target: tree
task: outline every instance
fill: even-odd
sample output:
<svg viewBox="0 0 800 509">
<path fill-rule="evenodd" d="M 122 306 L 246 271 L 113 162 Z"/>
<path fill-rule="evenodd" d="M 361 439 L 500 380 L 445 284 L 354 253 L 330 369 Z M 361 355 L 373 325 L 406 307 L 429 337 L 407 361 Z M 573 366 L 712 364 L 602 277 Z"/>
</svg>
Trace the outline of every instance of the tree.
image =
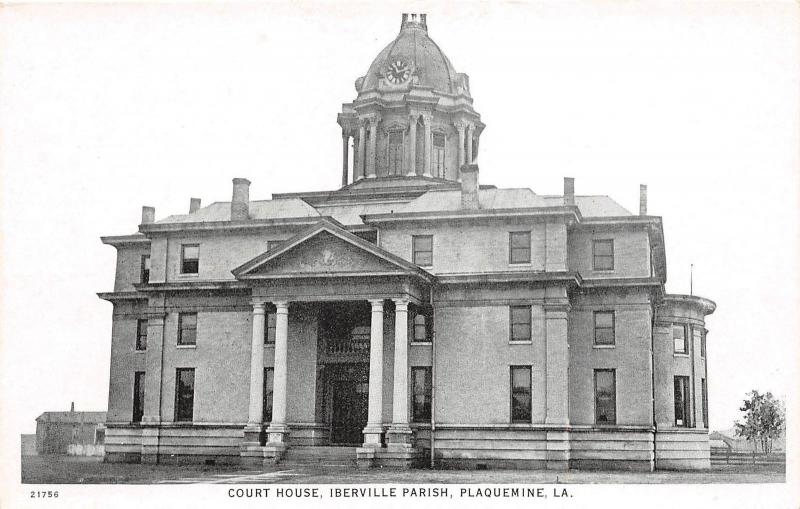
<svg viewBox="0 0 800 509">
<path fill-rule="evenodd" d="M 748 393 L 740 410 L 745 413 L 743 422 L 735 422 L 736 435 L 753 442 L 756 452 L 760 443 L 762 452 L 767 453 L 771 452 L 772 440 L 780 437 L 785 420 L 783 404 L 770 393 L 760 394 L 756 389 Z"/>
</svg>

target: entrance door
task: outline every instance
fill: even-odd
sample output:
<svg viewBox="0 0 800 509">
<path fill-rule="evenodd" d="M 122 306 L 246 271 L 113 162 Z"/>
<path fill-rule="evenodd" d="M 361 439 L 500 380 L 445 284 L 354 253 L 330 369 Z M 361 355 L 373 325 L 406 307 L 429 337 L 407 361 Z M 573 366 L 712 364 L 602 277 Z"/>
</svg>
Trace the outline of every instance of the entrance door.
<svg viewBox="0 0 800 509">
<path fill-rule="evenodd" d="M 333 410 L 331 432 L 331 442 L 337 444 L 344 444 L 355 445 L 363 443 L 363 437 L 362 432 L 367 423 L 368 411 L 368 382 L 353 380 L 338 380 L 331 383 Z"/>
</svg>

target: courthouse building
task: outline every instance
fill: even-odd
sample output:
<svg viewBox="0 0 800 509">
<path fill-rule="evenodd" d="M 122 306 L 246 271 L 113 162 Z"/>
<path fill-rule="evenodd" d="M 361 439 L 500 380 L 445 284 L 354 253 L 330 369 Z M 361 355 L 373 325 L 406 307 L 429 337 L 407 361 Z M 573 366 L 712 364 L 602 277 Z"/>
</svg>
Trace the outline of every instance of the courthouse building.
<svg viewBox="0 0 800 509">
<path fill-rule="evenodd" d="M 110 383 L 106 444 L 106 461 L 254 463 L 330 460 L 377 466 L 447 465 L 474 468 L 705 468 L 709 466 L 705 316 L 714 311 L 714 302 L 695 296 L 665 294 L 666 257 L 661 217 L 647 214 L 646 187 L 640 186 L 640 210 L 633 214 L 608 197 L 575 195 L 573 180 L 565 177 L 563 195 L 542 195 L 526 188 L 506 189 L 484 184 L 504 168 L 478 168 L 475 162 L 484 125 L 473 104 L 468 75 L 458 72 L 428 34 L 426 15 L 403 15 L 400 32 L 355 82 L 356 96 L 338 115 L 342 141 L 341 188 L 332 191 L 274 194 L 267 200 L 250 200 L 248 179 L 233 179 L 232 200 L 204 205 L 192 197 L 188 212 L 155 220 L 155 210 L 144 206 L 138 233 L 101 239 L 118 250 L 114 291 L 99 295 L 113 304 Z"/>
</svg>

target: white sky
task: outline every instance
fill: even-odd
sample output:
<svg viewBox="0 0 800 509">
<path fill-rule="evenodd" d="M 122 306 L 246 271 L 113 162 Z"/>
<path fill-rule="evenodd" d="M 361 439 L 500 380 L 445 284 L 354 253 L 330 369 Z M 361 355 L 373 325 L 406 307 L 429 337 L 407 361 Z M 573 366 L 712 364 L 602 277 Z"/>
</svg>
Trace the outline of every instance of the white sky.
<svg viewBox="0 0 800 509">
<path fill-rule="evenodd" d="M 0 11 L 0 138 L 2 245 L 1 389 L 4 445 L 18 446 L 17 432 L 34 432 L 36 415 L 48 410 L 66 410 L 73 400 L 78 410 L 104 410 L 107 406 L 112 307 L 94 293 L 113 289 L 115 250 L 100 243 L 99 235 L 135 233 L 142 205 L 155 205 L 157 218 L 187 211 L 190 196 L 202 197 L 204 204 L 230 198 L 232 176 L 251 179 L 251 199 L 266 199 L 274 192 L 327 190 L 339 187 L 342 137 L 335 118 L 341 104 L 355 99 L 354 82 L 399 29 L 400 15 L 417 4 L 374 7 L 366 4 L 293 7 L 269 5 L 121 5 L 5 6 Z M 452 4 L 452 8 L 427 7 L 429 32 L 459 72 L 469 73 L 475 105 L 487 126 L 481 141 L 481 181 L 501 187 L 529 187 L 540 194 L 560 194 L 563 175 L 576 177 L 577 194 L 608 194 L 634 212 L 638 209 L 638 184 L 649 184 L 649 213 L 664 216 L 670 292 L 689 293 L 689 263 L 695 263 L 694 292 L 717 301 L 718 311 L 708 319 L 709 393 L 712 429 L 730 428 L 746 391 L 757 387 L 784 397 L 797 387 L 798 295 L 798 86 L 798 11 L 796 3 L 680 3 L 582 2 L 533 4 Z"/>
</svg>

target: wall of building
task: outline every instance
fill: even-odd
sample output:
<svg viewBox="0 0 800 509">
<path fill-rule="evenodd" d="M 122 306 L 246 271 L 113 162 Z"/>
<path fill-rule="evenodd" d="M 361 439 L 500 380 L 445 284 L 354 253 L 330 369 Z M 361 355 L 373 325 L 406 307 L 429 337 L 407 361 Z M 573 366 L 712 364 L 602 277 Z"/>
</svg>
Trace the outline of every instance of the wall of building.
<svg viewBox="0 0 800 509">
<path fill-rule="evenodd" d="M 137 319 L 146 317 L 147 300 L 140 301 L 122 301 L 114 303 L 112 318 L 109 393 L 107 420 L 111 422 L 130 422 L 132 418 L 134 371 L 145 371 L 146 353 L 135 351 L 137 328 Z"/>
<path fill-rule="evenodd" d="M 443 424 L 487 424 L 510 425 L 510 365 L 532 365 L 532 423 L 543 423 L 545 418 L 545 327 L 544 310 L 540 301 L 534 301 L 532 291 L 526 296 L 513 293 L 495 292 L 493 297 L 487 293 L 483 302 L 448 300 L 436 305 L 436 422 Z M 510 344 L 509 307 L 510 303 L 532 305 L 532 340 L 530 344 Z M 457 297 L 456 293 L 440 298 Z"/>
<path fill-rule="evenodd" d="M 570 230 L 568 241 L 569 251 L 569 269 L 580 272 L 583 278 L 610 278 L 649 277 L 651 272 L 649 238 L 647 231 L 643 229 L 596 228 L 583 227 Z M 593 240 L 614 239 L 614 271 L 594 271 L 593 266 Z"/>
<path fill-rule="evenodd" d="M 617 425 L 652 425 L 651 322 L 651 311 L 650 296 L 643 290 L 610 289 L 603 291 L 599 290 L 575 297 L 569 314 L 570 394 L 570 423 L 581 425 L 595 425 L 594 369 L 616 369 L 616 387 Z M 615 311 L 615 345 L 611 347 L 594 345 L 594 311 L 609 311 Z"/>
<path fill-rule="evenodd" d="M 544 271 L 547 265 L 548 270 L 564 270 L 566 263 L 566 229 L 564 225 L 552 226 L 548 230 L 545 223 L 532 221 L 521 223 L 491 223 L 480 225 L 470 225 L 466 223 L 429 224 L 416 227 L 396 227 L 382 229 L 379 234 L 379 243 L 382 248 L 408 261 L 412 261 L 412 235 L 433 235 L 433 266 L 430 271 L 436 274 L 488 272 L 523 270 Z M 531 231 L 531 262 L 527 264 L 509 264 L 509 235 L 510 231 Z M 550 237 L 546 238 L 546 231 L 550 231 Z"/>
<path fill-rule="evenodd" d="M 150 253 L 149 243 L 145 244 L 130 244 L 117 247 L 117 255 L 114 288 L 115 292 L 135 291 L 134 284 L 141 282 L 141 257 Z"/>
</svg>

